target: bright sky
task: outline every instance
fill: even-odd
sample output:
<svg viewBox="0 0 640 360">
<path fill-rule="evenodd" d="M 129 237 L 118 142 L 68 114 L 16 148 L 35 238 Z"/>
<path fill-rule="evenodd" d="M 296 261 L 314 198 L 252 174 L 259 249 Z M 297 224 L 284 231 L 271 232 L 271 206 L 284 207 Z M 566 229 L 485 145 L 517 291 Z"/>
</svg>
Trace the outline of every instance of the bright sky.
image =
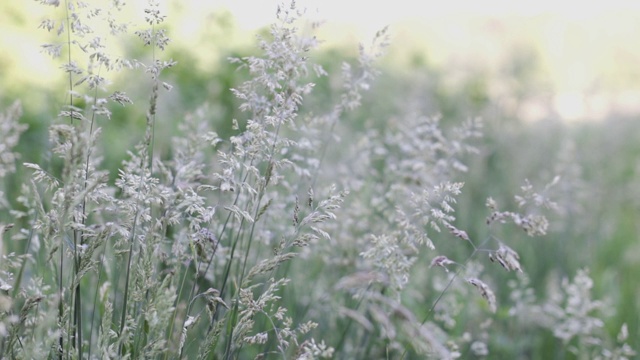
<svg viewBox="0 0 640 360">
<path fill-rule="evenodd" d="M 631 10 L 640 11 L 640 0 L 538 0 L 534 1 L 516 0 L 398 0 L 389 1 L 339 0 L 297 0 L 298 7 L 305 7 L 312 13 L 317 11 L 320 16 L 329 21 L 352 23 L 365 27 L 378 27 L 405 19 L 428 19 L 445 15 L 460 14 L 468 14 L 498 16 L 506 16 L 515 15 L 532 16 L 547 13 L 557 14 L 571 18 L 578 18 L 596 15 L 604 11 L 619 10 L 627 11 Z M 242 27 L 250 28 L 257 24 L 262 25 L 266 24 L 271 20 L 265 15 L 273 12 L 280 0 L 222 0 L 210 3 L 220 4 L 228 8 L 237 16 L 239 23 Z"/>
<path fill-rule="evenodd" d="M 640 58 L 640 48 L 635 45 L 640 37 L 640 0 L 539 0 L 533 1 L 513 0 L 419 0 L 368 1 L 356 0 L 299 0 L 298 4 L 330 23 L 355 24 L 358 38 L 365 41 L 376 31 L 389 24 L 396 36 L 393 41 L 407 47 L 422 45 L 434 62 L 456 64 L 459 59 L 470 59 L 499 67 L 501 52 L 510 51 L 509 46 L 526 43 L 540 54 L 540 61 L 551 81 L 555 94 L 531 100 L 522 106 L 522 117 L 533 119 L 553 114 L 567 120 L 604 117 L 609 112 L 640 114 L 640 86 L 636 85 L 640 72 L 625 67 L 637 68 Z M 264 24 L 264 16 L 274 9 L 278 0 L 225 0 L 225 5 L 235 14 L 241 27 L 250 28 L 256 24 Z M 471 24 L 478 18 L 492 19 L 478 26 Z"/>
<path fill-rule="evenodd" d="M 315 20 L 327 20 L 326 28 L 334 28 L 332 36 L 351 41 L 368 41 L 376 31 L 391 24 L 392 45 L 398 52 L 423 51 L 431 64 L 455 66 L 477 63 L 499 72 L 501 52 L 511 51 L 510 46 L 526 44 L 540 54 L 540 61 L 556 92 L 553 99 L 540 99 L 541 103 L 550 101 L 563 118 L 578 118 L 586 114 L 606 113 L 612 106 L 621 109 L 629 106 L 640 114 L 640 46 L 634 46 L 640 38 L 640 0 L 436 0 L 297 0 L 297 6 L 307 9 L 306 15 Z M 177 22 L 171 35 L 174 42 L 205 41 L 194 46 L 200 49 L 211 41 L 197 36 L 210 22 L 209 16 L 222 6 L 229 10 L 238 28 L 251 31 L 274 22 L 276 5 L 289 0 L 158 0 L 170 10 L 166 15 Z M 5 76 L 12 75 L 12 82 L 38 83 L 51 74 L 52 68 L 40 65 L 51 62 L 39 53 L 38 45 L 44 41 L 35 35 L 38 19 L 46 11 L 33 0 L 20 5 L 0 4 L 0 30 L 9 35 L 0 38 L 2 48 L 22 50 L 18 52 L 4 52 L 8 59 Z M 146 0 L 129 0 L 139 14 Z M 22 66 L 26 64 L 31 71 L 9 71 L 10 66 Z M 612 95 L 599 93 L 600 89 L 617 92 Z M 208 50 L 196 52 L 204 57 L 212 53 Z M 586 98 L 595 90 L 597 99 Z M 5 29 L 3 24 L 12 24 L 13 29 Z M 173 10 L 180 7 L 179 14 Z M 534 104 L 528 108 L 540 107 Z"/>
</svg>

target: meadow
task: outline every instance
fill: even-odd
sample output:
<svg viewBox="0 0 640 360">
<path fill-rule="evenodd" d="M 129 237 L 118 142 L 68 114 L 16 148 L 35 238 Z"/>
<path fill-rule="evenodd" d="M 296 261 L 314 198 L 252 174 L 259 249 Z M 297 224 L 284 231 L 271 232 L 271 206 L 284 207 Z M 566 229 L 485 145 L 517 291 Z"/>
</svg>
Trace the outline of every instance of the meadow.
<svg viewBox="0 0 640 360">
<path fill-rule="evenodd" d="M 490 83 L 504 80 L 475 74 L 452 86 L 444 86 L 450 74 L 418 59 L 400 69 L 385 62 L 393 29 L 385 28 L 351 49 L 324 48 L 316 33 L 322 24 L 311 21 L 291 2 L 274 9 L 273 25 L 259 33 L 252 45 L 215 47 L 229 30 L 222 16 L 211 39 L 217 62 L 207 70 L 197 65 L 196 54 L 207 49 L 182 49 L 164 21 L 172 16 L 151 0 L 137 19 L 124 21 L 123 1 L 95 2 L 40 0 L 46 16 L 28 20 L 52 39 L 41 47 L 58 69 L 53 86 L 4 92 L 0 104 L 0 358 L 13 359 L 457 359 L 634 359 L 640 346 L 640 285 L 640 246 L 637 221 L 640 217 L 640 124 L 636 117 L 610 114 L 596 122 L 568 123 L 552 118 L 529 123 L 518 118 L 518 112 L 490 94 Z M 518 105 L 536 85 L 527 71 L 514 73 L 510 92 Z M 46 99 L 35 106 L 30 97 Z"/>
</svg>

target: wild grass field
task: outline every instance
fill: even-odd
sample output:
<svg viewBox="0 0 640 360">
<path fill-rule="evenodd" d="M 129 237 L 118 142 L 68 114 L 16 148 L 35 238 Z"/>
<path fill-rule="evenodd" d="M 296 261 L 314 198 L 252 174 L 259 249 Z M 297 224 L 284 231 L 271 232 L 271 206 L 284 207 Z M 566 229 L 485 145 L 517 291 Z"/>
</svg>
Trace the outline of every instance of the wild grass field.
<svg viewBox="0 0 640 360">
<path fill-rule="evenodd" d="M 40 0 L 41 17 L 23 20 L 49 34 L 51 41 L 40 48 L 60 70 L 41 88 L 4 91 L 0 114 L 0 359 L 29 359 L 634 359 L 640 346 L 639 228 L 640 202 L 640 125 L 637 118 L 611 115 L 597 122 L 567 123 L 554 119 L 528 123 L 485 91 L 490 78 L 472 78 L 455 88 L 442 87 L 448 74 L 419 61 L 402 70 L 383 64 L 393 29 L 384 29 L 352 49 L 325 49 L 316 34 L 318 26 L 291 2 L 274 9 L 273 25 L 259 34 L 252 47 L 217 47 L 218 65 L 206 71 L 195 65 L 194 54 L 208 49 L 181 49 L 165 22 L 172 15 L 150 0 L 138 18 L 124 20 L 125 2 Z M 516 86 L 527 89 L 525 77 Z"/>
</svg>

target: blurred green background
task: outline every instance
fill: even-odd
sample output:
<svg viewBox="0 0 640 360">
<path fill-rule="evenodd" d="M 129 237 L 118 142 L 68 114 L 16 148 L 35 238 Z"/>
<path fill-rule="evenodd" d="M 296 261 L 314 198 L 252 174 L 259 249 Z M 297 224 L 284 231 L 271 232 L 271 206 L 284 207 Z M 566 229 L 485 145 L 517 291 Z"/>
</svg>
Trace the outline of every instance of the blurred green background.
<svg viewBox="0 0 640 360">
<path fill-rule="evenodd" d="M 609 299 L 605 330 L 614 338 L 623 322 L 629 324 L 630 344 L 640 350 L 640 288 L 636 276 L 640 275 L 640 67 L 640 47 L 636 45 L 640 32 L 640 12 L 622 7 L 578 11 L 551 4 L 545 11 L 467 11 L 456 9 L 424 16 L 390 13 L 391 46 L 379 65 L 383 73 L 363 100 L 363 106 L 344 120 L 346 131 L 359 132 L 366 126 L 383 127 L 410 105 L 427 114 L 442 114 L 444 124 L 456 124 L 467 118 L 479 116 L 485 121 L 485 135 L 479 145 L 481 154 L 469 157 L 470 171 L 460 181 L 467 183 L 457 210 L 460 229 L 466 229 L 474 239 L 486 235 L 484 204 L 487 196 L 515 208 L 513 196 L 526 179 L 541 186 L 557 175 L 574 185 L 553 195 L 566 211 L 550 219 L 552 230 L 542 238 L 525 238 L 514 230 L 505 230 L 501 237 L 517 239 L 509 245 L 519 252 L 537 297 L 543 298 L 552 279 L 574 276 L 578 269 L 588 268 L 594 281 L 594 298 Z M 230 133 L 232 118 L 241 119 L 237 102 L 229 90 L 244 81 L 247 75 L 228 62 L 228 57 L 257 54 L 255 33 L 264 33 L 264 25 L 276 18 L 274 11 L 249 8 L 249 21 L 235 8 L 228 10 L 198 2 L 168 1 L 164 4 L 168 20 L 167 30 L 172 41 L 161 57 L 178 61 L 178 65 L 167 72 L 162 79 L 175 87 L 163 95 L 156 134 L 156 149 L 164 157 L 170 156 L 169 140 L 183 116 L 206 103 L 210 108 L 210 120 L 223 139 Z M 19 146 L 23 161 L 45 164 L 50 160 L 46 130 L 65 101 L 65 79 L 57 61 L 40 52 L 39 46 L 53 37 L 37 27 L 49 9 L 34 2 L 1 2 L 0 7 L 0 109 L 19 99 L 25 108 L 22 121 L 30 125 Z M 356 41 L 368 42 L 375 27 L 383 26 L 383 15 L 373 16 L 373 24 L 349 23 L 346 19 L 360 17 L 347 6 L 340 18 L 321 27 L 317 37 L 326 41 L 313 56 L 330 73 L 339 72 L 340 60 L 353 61 L 357 55 Z M 563 359 L 572 357 L 557 349 L 562 344 L 547 331 L 525 336 L 522 325 L 509 322 L 507 314 L 496 315 L 501 320 L 490 345 L 495 358 Z M 127 150 L 139 141 L 144 126 L 146 106 L 115 108 L 111 120 L 102 123 L 104 140 L 100 146 L 113 181 Z M 114 89 L 125 89 L 135 103 L 147 103 L 148 84 L 127 82 L 126 75 L 109 74 Z M 308 108 L 316 109 L 335 100 L 335 85 L 330 77 L 319 80 Z M 507 284 L 514 274 L 494 271 L 500 304 L 509 304 Z M 149 57 L 131 38 L 118 43 L 118 50 L 131 59 Z M 17 173 L 7 178 L 5 191 L 10 201 L 26 173 L 20 166 Z M 468 249 L 447 243 L 440 249 L 450 256 L 463 256 Z M 127 16 L 140 17 L 141 5 L 135 4 Z"/>
</svg>

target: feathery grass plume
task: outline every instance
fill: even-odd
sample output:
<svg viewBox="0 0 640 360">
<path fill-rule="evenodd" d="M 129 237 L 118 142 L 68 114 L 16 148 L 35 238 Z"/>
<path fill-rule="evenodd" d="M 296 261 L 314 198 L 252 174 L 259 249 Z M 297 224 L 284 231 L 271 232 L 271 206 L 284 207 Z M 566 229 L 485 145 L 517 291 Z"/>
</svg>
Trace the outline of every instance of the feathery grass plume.
<svg viewBox="0 0 640 360">
<path fill-rule="evenodd" d="M 497 306 L 496 299 L 494 292 L 490 289 L 488 285 L 481 280 L 476 278 L 470 278 L 466 280 L 470 284 L 476 287 L 480 293 L 481 296 L 486 299 L 490 309 L 494 314 L 497 310 Z"/>
<path fill-rule="evenodd" d="M 19 120 L 22 115 L 22 107 L 20 101 L 16 101 L 0 114 L 0 133 L 2 133 L 2 137 L 0 137 L 0 179 L 4 179 L 7 175 L 16 171 L 16 161 L 20 158 L 20 154 L 16 153 L 13 149 L 17 146 L 21 134 L 27 130 L 28 126 L 19 122 Z M 0 206 L 7 207 L 6 199 L 4 198 L 2 190 L 0 190 Z"/>
<path fill-rule="evenodd" d="M 595 316 L 598 310 L 602 310 L 605 304 L 600 301 L 592 299 L 591 292 L 593 286 L 593 282 L 586 270 L 580 270 L 571 282 L 566 278 L 562 280 L 561 289 L 559 296 L 546 305 L 544 309 L 546 314 L 556 320 L 553 326 L 553 332 L 556 337 L 560 339 L 566 344 L 570 342 L 573 337 L 580 337 L 582 341 L 591 342 L 591 337 L 604 325 L 601 319 Z"/>
<path fill-rule="evenodd" d="M 281 274 L 273 280 L 266 280 L 279 273 L 281 268 L 297 256 L 298 249 L 330 237 L 320 224 L 335 219 L 333 212 L 339 207 L 347 193 L 331 189 L 325 200 L 311 202 L 313 206 L 303 211 L 293 196 L 285 195 L 300 191 L 296 178 L 309 176 L 308 164 L 299 160 L 298 152 L 306 141 L 300 140 L 299 111 L 304 98 L 312 89 L 310 68 L 319 69 L 310 63 L 308 54 L 317 44 L 317 40 L 300 33 L 297 22 L 302 13 L 292 5 L 278 7 L 278 22 L 271 27 L 270 37 L 259 39 L 263 57 L 248 57 L 231 60 L 242 69 L 247 69 L 252 78 L 231 91 L 243 102 L 240 108 L 249 116 L 244 126 L 235 125 L 234 129 L 239 132 L 227 141 L 215 141 L 215 145 L 219 145 L 218 156 L 211 166 L 215 183 L 211 189 L 216 191 L 219 211 L 214 214 L 220 222 L 218 228 L 219 250 L 211 254 L 203 269 L 203 275 L 212 279 L 220 293 L 220 299 L 229 304 L 229 309 L 217 308 L 207 331 L 218 331 L 219 323 L 226 324 L 226 331 L 213 343 L 225 345 L 222 349 L 228 356 L 234 356 L 242 349 L 264 345 L 266 353 L 290 354 L 298 343 L 297 337 L 306 334 L 289 319 L 281 315 L 285 308 L 267 308 L 251 312 L 247 309 L 257 306 L 252 296 L 263 299 L 272 291 L 278 291 L 289 280 Z M 292 218 L 296 219 L 293 228 L 273 219 Z M 280 317 L 283 325 L 274 329 L 274 321 Z M 190 303 L 186 313 L 190 314 L 197 303 Z M 265 315 L 258 322 L 252 318 L 257 314 Z M 198 281 L 192 283 L 191 293 L 195 293 Z M 288 203 L 287 198 L 295 200 Z"/>
<path fill-rule="evenodd" d="M 521 272 L 523 272 L 519 261 L 520 257 L 517 252 L 505 245 L 501 243 L 498 249 L 492 253 L 489 254 L 489 257 L 492 262 L 497 262 L 508 271 L 515 270 Z"/>
<path fill-rule="evenodd" d="M 453 210 L 450 204 L 455 203 L 455 196 L 459 196 L 463 183 L 443 183 L 433 187 L 431 191 L 424 189 L 420 195 L 413 195 L 408 200 L 413 208 L 410 217 L 399 207 L 405 204 L 398 204 L 397 219 L 399 229 L 390 235 L 372 235 L 372 243 L 368 250 L 362 252 L 361 256 L 368 261 L 375 267 L 388 274 L 392 284 L 392 289 L 399 291 L 407 284 L 409 276 L 409 270 L 417 258 L 421 246 L 425 245 L 433 249 L 434 245 L 426 229 L 429 227 L 439 233 L 441 225 L 453 227 L 450 223 L 456 219 L 452 214 Z M 463 234 L 458 231 L 454 233 Z"/>
<path fill-rule="evenodd" d="M 355 201 L 362 200 L 364 204 L 354 207 L 353 200 L 350 205 L 350 222 L 356 227 L 346 230 L 361 237 L 370 241 L 355 242 L 365 250 L 360 251 L 363 260 L 358 266 L 384 274 L 380 278 L 390 279 L 390 286 L 381 282 L 369 284 L 366 288 L 354 287 L 351 291 L 358 302 L 356 306 L 359 312 L 367 313 L 370 306 L 369 298 L 380 291 L 396 302 L 410 281 L 410 271 L 418 259 L 423 246 L 434 248 L 432 236 L 440 232 L 441 227 L 447 228 L 456 236 L 469 241 L 467 233 L 453 226 L 455 219 L 453 215 L 456 198 L 460 195 L 463 184 L 449 181 L 451 174 L 466 170 L 456 158 L 473 149 L 456 144 L 454 139 L 465 140 L 478 136 L 479 122 L 469 122 L 457 130 L 445 132 L 439 128 L 439 119 L 415 116 L 402 125 L 390 124 L 391 130 L 401 126 L 401 131 L 391 132 L 385 137 L 376 134 L 364 138 L 358 146 L 364 145 L 367 152 L 352 150 L 353 154 L 368 154 L 370 158 L 360 163 L 365 164 L 363 168 L 351 168 L 348 177 L 345 171 L 345 180 L 360 176 L 372 185 L 358 186 Z M 407 348 L 420 353 L 432 353 L 434 348 L 446 349 L 447 357 L 457 352 L 445 346 L 447 338 L 444 332 L 439 332 L 445 336 L 430 336 L 426 346 L 419 337 L 411 336 L 403 348 L 398 348 L 398 355 L 405 353 Z M 372 338 L 365 347 L 356 346 L 357 351 L 348 356 L 363 356 L 364 348 L 376 349 L 383 344 Z M 438 325 L 416 321 L 417 328 L 428 325 L 438 333 Z M 347 352 L 348 340 L 340 343 L 339 350 Z M 439 149 L 451 150 L 449 156 Z"/>
<path fill-rule="evenodd" d="M 107 227 L 94 233 L 89 225 L 94 221 L 92 214 L 100 213 L 99 207 L 112 203 L 113 199 L 106 189 L 106 172 L 95 170 L 100 161 L 96 144 L 100 130 L 97 124 L 98 118 L 111 118 L 111 112 L 108 108 L 109 97 L 107 91 L 109 80 L 105 77 L 105 73 L 131 67 L 131 61 L 112 53 L 113 46 L 109 42 L 108 36 L 95 30 L 103 24 L 107 25 L 113 38 L 127 28 L 116 20 L 120 7 L 117 1 L 106 9 L 86 2 L 68 1 L 55 17 L 42 21 L 41 27 L 48 31 L 57 28 L 58 43 L 44 45 L 43 49 L 55 57 L 65 55 L 61 68 L 68 76 L 68 102 L 59 113 L 59 117 L 68 119 L 70 125 L 54 124 L 50 129 L 53 152 L 59 155 L 63 161 L 62 172 L 58 175 L 60 186 L 55 181 L 48 186 L 54 191 L 52 198 L 53 211 L 48 212 L 54 231 L 50 240 L 59 244 L 48 244 L 50 258 L 55 250 L 59 253 L 58 266 L 58 313 L 61 329 L 65 329 L 67 337 L 60 336 L 57 351 L 60 355 L 75 352 L 79 358 L 84 356 L 86 334 L 92 334 L 92 324 L 84 320 L 89 305 L 83 302 L 85 292 L 82 288 L 83 279 L 97 268 L 98 262 L 92 259 L 94 252 L 103 246 L 111 234 Z M 63 322 L 67 309 L 74 314 L 68 323 Z M 64 295 L 66 286 L 72 286 L 73 298 Z M 65 260 L 66 246 L 73 253 L 71 258 Z M 89 338 L 87 347 L 91 353 L 93 339 Z M 123 92 L 119 94 L 120 103 L 125 96 Z M 45 4 L 59 6 L 58 2 Z M 68 260 L 73 266 L 69 271 Z M 92 225 L 101 228 L 99 222 Z M 41 171 L 39 177 L 45 178 Z"/>
<path fill-rule="evenodd" d="M 340 246 L 345 254 L 359 253 L 362 257 L 357 260 L 327 256 L 325 260 L 343 269 L 347 274 L 351 272 L 361 273 L 368 272 L 380 275 L 347 290 L 348 276 L 342 277 L 340 289 L 351 294 L 356 304 L 352 304 L 360 314 L 367 314 L 370 305 L 368 299 L 377 292 L 382 292 L 394 300 L 399 297 L 410 280 L 410 271 L 415 265 L 423 246 L 434 247 L 431 236 L 438 233 L 442 225 L 458 236 L 464 237 L 465 232 L 454 227 L 453 205 L 460 194 L 463 183 L 450 182 L 450 175 L 467 169 L 456 159 L 474 148 L 460 145 L 477 136 L 481 125 L 478 121 L 465 123 L 467 130 L 442 131 L 439 127 L 439 119 L 408 114 L 407 121 L 390 121 L 384 135 L 371 130 L 356 141 L 348 143 L 347 159 L 338 176 L 352 190 L 347 214 L 338 214 L 339 218 L 345 219 L 334 232 L 341 233 L 344 239 L 354 239 L 343 243 L 337 243 L 332 247 Z M 370 338 L 366 345 L 352 343 L 350 339 L 343 336 L 335 350 L 347 357 L 362 357 L 370 348 L 373 353 L 385 342 L 374 336 Z M 424 346 L 412 340 L 409 348 L 420 349 Z M 444 337 L 437 337 L 440 345 L 446 349 Z"/>
<path fill-rule="evenodd" d="M 526 324 L 533 327 L 541 327 L 546 329 L 562 343 L 562 352 L 582 358 L 603 359 L 631 359 L 636 355 L 636 351 L 628 343 L 628 336 L 625 323 L 621 326 L 617 338 L 612 338 L 604 329 L 604 320 L 611 315 L 612 309 L 607 300 L 594 299 L 593 294 L 594 284 L 586 268 L 578 271 L 572 279 L 564 278 L 558 282 L 554 282 L 549 290 L 550 294 L 548 299 L 537 300 L 527 278 L 520 284 L 511 283 L 514 290 L 511 297 L 515 305 L 510 311 L 511 315 L 516 317 Z"/>
<path fill-rule="evenodd" d="M 447 265 L 451 265 L 456 263 L 455 262 L 442 255 L 441 255 L 434 257 L 432 261 L 431 262 L 430 267 L 436 266 L 443 267 L 447 273 L 448 272 L 449 272 Z"/>
<path fill-rule="evenodd" d="M 0 319 L 0 339 L 8 336 L 9 330 L 16 319 L 14 316 L 9 315 L 14 301 L 12 298 L 16 297 L 17 291 L 20 287 L 20 281 L 28 256 L 17 254 L 10 249 L 5 249 L 4 244 L 5 235 L 9 239 L 13 228 L 17 225 L 12 221 L 19 221 L 20 216 L 27 215 L 14 213 L 13 219 L 10 219 L 11 223 L 5 223 L 5 218 L 0 216 Z M 5 195 L 4 191 L 7 187 L 8 176 L 16 172 L 16 161 L 20 159 L 20 154 L 14 151 L 18 144 L 21 134 L 27 130 L 27 125 L 20 124 L 19 120 L 22 114 L 22 107 L 19 101 L 15 101 L 9 108 L 0 113 L 0 159 L 0 215 L 11 209 L 11 205 Z M 19 237 L 13 236 L 14 241 Z"/>
<path fill-rule="evenodd" d="M 58 115 L 69 124 L 55 123 L 50 126 L 51 151 L 60 157 L 61 166 L 48 169 L 36 164 L 24 164 L 35 171 L 34 180 L 47 186 L 44 194 L 34 185 L 30 195 L 35 197 L 38 211 L 35 230 L 42 238 L 54 277 L 46 276 L 44 281 L 56 284 L 56 293 L 49 293 L 44 298 L 53 300 L 54 304 L 44 303 L 38 307 L 45 311 L 57 308 L 58 324 L 57 346 L 49 344 L 52 354 L 83 357 L 92 353 L 97 345 L 110 346 L 109 340 L 103 342 L 103 337 L 113 338 L 102 331 L 94 338 L 94 321 L 99 308 L 104 304 L 96 302 L 99 284 L 94 281 L 109 276 L 105 260 L 108 256 L 109 242 L 117 234 L 122 234 L 125 228 L 122 224 L 107 221 L 120 217 L 112 211 L 118 202 L 113 196 L 115 191 L 107 185 L 107 172 L 99 170 L 101 159 L 98 146 L 100 131 L 98 119 L 110 119 L 109 100 L 123 105 L 132 102 L 123 91 L 108 92 L 109 81 L 107 73 L 133 67 L 133 63 L 122 56 L 118 56 L 112 41 L 118 41 L 127 29 L 127 24 L 120 22 L 121 1 L 97 5 L 93 3 L 70 1 L 51 18 L 43 20 L 40 27 L 48 31 L 55 29 L 59 40 L 42 48 L 55 56 L 65 56 L 61 68 L 68 76 L 68 101 Z M 48 5 L 58 6 L 59 2 L 42 2 Z M 110 34 L 101 32 L 103 24 Z M 110 352 L 105 347 L 97 352 Z M 44 328 L 48 322 L 42 322 Z"/>
<path fill-rule="evenodd" d="M 543 209 L 557 210 L 559 206 L 546 195 L 550 188 L 554 187 L 561 181 L 557 175 L 553 180 L 546 185 L 543 191 L 539 192 L 534 191 L 533 187 L 528 180 L 525 180 L 525 184 L 521 187 L 522 195 L 516 195 L 515 200 L 519 207 L 525 209 L 524 213 L 505 211 L 499 211 L 497 202 L 489 197 L 486 202 L 486 207 L 493 212 L 485 221 L 489 225 L 495 222 L 504 223 L 509 220 L 526 232 L 530 236 L 541 236 L 546 235 L 549 223 L 545 215 L 538 213 Z"/>
<path fill-rule="evenodd" d="M 169 40 L 164 29 L 158 27 L 165 19 L 157 1 L 149 1 L 145 10 L 145 20 L 149 27 L 135 33 L 141 38 L 143 45 L 152 47 L 152 57 L 150 65 L 136 62 L 151 76 L 151 92 L 146 117 L 146 126 L 144 136 L 133 152 L 129 152 L 130 158 L 124 162 L 116 186 L 122 191 L 123 197 L 117 201 L 117 209 L 121 210 L 124 217 L 121 221 L 125 226 L 127 237 L 123 237 L 116 245 L 126 255 L 119 329 L 119 353 L 123 355 L 129 353 L 135 356 L 156 356 L 166 353 L 166 326 L 173 323 L 173 307 L 177 298 L 176 287 L 172 273 L 162 274 L 159 270 L 162 264 L 156 259 L 168 257 L 167 252 L 169 245 L 165 243 L 168 227 L 175 215 L 172 210 L 178 197 L 173 185 L 160 182 L 171 178 L 160 179 L 154 172 L 154 144 L 158 101 L 160 94 L 161 76 L 163 71 L 175 65 L 173 60 L 160 60 L 156 58 L 156 48 L 164 49 Z"/>
<path fill-rule="evenodd" d="M 305 360 L 320 359 L 325 358 L 329 359 L 333 358 L 334 353 L 334 349 L 326 345 L 323 341 L 318 344 L 313 338 L 309 340 L 305 340 L 300 346 L 297 352 L 294 356 L 294 359 L 301 360 Z"/>
</svg>

